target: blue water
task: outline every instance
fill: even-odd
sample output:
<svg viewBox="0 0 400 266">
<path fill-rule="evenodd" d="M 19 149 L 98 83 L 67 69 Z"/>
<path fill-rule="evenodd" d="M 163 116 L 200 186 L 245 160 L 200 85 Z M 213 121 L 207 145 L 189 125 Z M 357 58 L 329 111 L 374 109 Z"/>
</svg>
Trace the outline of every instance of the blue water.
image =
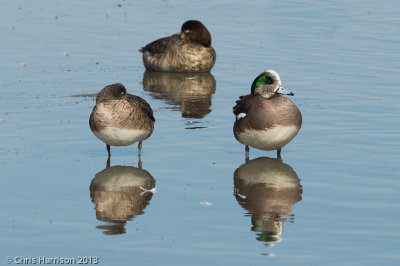
<svg viewBox="0 0 400 266">
<path fill-rule="evenodd" d="M 400 109 L 399 53 L 400 41 L 400 5 L 395 1 L 283 1 L 257 1 L 247 4 L 242 1 L 74 1 L 45 1 L 1 0 L 0 5 L 1 22 L 0 55 L 1 92 L 0 97 L 0 242 L 0 264 L 6 264 L 4 258 L 76 258 L 83 256 L 98 259 L 100 265 L 252 265 L 276 264 L 297 265 L 347 264 L 352 265 L 395 265 L 400 258 L 400 183 L 399 179 Z M 231 109 L 239 95 L 248 94 L 252 80 L 265 69 L 275 69 L 280 75 L 284 86 L 296 94 L 291 99 L 303 113 L 303 126 L 297 137 L 282 150 L 282 162 L 265 157 L 276 158 L 276 153 L 250 149 L 250 166 L 258 162 L 273 163 L 278 170 L 272 173 L 261 167 L 256 171 L 246 171 L 244 148 L 232 135 L 234 117 Z M 112 148 L 111 166 L 127 166 L 125 174 L 109 174 L 98 191 L 90 187 L 97 174 L 106 169 L 107 157 L 105 146 L 90 131 L 87 120 L 94 105 L 94 94 L 107 85 L 122 82 L 130 93 L 144 97 L 153 108 L 156 121 L 154 134 L 142 144 L 143 171 L 138 171 L 137 146 Z M 179 31 L 181 23 L 189 19 L 201 19 L 212 34 L 217 61 L 209 76 L 195 79 L 202 82 L 188 85 L 186 91 L 177 90 L 176 77 L 155 77 L 152 81 L 164 85 L 163 90 L 150 89 L 138 49 L 153 40 Z M 137 184 L 155 185 L 157 193 L 137 196 L 142 191 Z"/>
</svg>

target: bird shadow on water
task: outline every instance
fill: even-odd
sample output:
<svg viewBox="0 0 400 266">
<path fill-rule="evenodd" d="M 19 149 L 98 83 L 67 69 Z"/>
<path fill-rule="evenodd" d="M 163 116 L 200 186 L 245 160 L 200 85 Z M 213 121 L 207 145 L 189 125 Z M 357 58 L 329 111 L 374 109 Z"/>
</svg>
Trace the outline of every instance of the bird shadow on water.
<svg viewBox="0 0 400 266">
<path fill-rule="evenodd" d="M 286 223 L 294 223 L 294 216 L 291 209 L 294 204 L 302 200 L 302 186 L 299 178 L 294 170 L 280 158 L 259 157 L 255 159 L 249 160 L 234 171 L 234 195 L 238 203 L 248 212 L 247 215 L 251 217 L 252 231 L 257 232 L 257 240 L 263 242 L 268 247 L 272 247 L 278 242 L 283 241 L 281 236 Z M 262 255 L 270 256 L 274 256 L 273 252 L 267 252 Z"/>
<path fill-rule="evenodd" d="M 209 73 L 175 73 L 163 72 L 145 71 L 143 77 L 143 89 L 150 92 L 151 97 L 155 99 L 161 99 L 166 101 L 168 105 L 173 106 L 173 110 L 180 111 L 183 118 L 190 118 L 199 119 L 203 118 L 211 112 L 212 96 L 216 90 L 216 81 L 213 75 Z M 186 129 L 194 129 L 205 128 L 202 126 L 191 126 L 195 123 L 191 122 Z"/>
<path fill-rule="evenodd" d="M 150 202 L 153 195 L 151 190 L 155 188 L 155 180 L 149 172 L 140 168 L 129 166 L 110 166 L 110 157 L 107 161 L 106 168 L 97 173 L 92 180 L 89 188 L 91 200 L 95 204 L 96 216 L 97 220 L 107 223 L 102 225 L 96 226 L 96 228 L 101 229 L 105 235 L 114 235 L 126 233 L 125 225 L 128 221 L 132 220 L 135 216 L 144 214 L 144 210 Z"/>
</svg>

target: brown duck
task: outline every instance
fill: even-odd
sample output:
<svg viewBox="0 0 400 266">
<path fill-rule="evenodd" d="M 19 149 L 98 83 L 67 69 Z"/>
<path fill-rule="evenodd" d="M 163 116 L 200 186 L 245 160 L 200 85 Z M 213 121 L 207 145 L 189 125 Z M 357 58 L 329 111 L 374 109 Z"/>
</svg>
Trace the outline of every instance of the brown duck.
<svg viewBox="0 0 400 266">
<path fill-rule="evenodd" d="M 140 155 L 143 141 L 150 137 L 153 131 L 155 120 L 153 116 L 153 112 L 150 106 L 145 100 L 138 96 L 128 94 L 125 87 L 121 83 L 116 83 L 105 87 L 99 92 L 96 98 L 96 104 L 90 116 L 89 123 L 91 129 L 95 136 L 105 143 L 109 156 L 111 155 L 110 150 L 110 146 L 127 146 L 139 141 L 138 148 L 138 154 Z"/>
<path fill-rule="evenodd" d="M 143 63 L 147 70 L 166 72 L 209 72 L 214 65 L 215 64 L 216 56 L 215 50 L 211 47 L 211 36 L 208 30 L 200 21 L 194 20 L 190 20 L 183 23 L 180 33 L 167 37 L 159 39 L 148 44 L 139 50 L 143 55 Z"/>
</svg>

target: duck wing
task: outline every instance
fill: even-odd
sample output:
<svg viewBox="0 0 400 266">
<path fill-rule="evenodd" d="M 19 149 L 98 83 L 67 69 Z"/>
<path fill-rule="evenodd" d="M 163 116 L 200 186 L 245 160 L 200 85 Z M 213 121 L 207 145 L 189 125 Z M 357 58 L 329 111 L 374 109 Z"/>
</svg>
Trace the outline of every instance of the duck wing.
<svg viewBox="0 0 400 266">
<path fill-rule="evenodd" d="M 251 104 L 250 99 L 255 96 L 251 95 L 250 93 L 249 95 L 241 96 L 240 95 L 239 100 L 236 101 L 236 105 L 233 108 L 233 113 L 237 116 L 240 114 L 247 114 L 247 113 L 250 108 Z"/>
<path fill-rule="evenodd" d="M 140 108 L 153 122 L 155 122 L 155 118 L 154 118 L 152 109 L 148 103 L 142 98 L 138 96 L 130 94 L 127 94 L 127 99 L 131 106 Z"/>
<path fill-rule="evenodd" d="M 174 35 L 156 40 L 148 44 L 144 47 L 143 47 L 139 50 L 141 53 L 148 52 L 152 54 L 160 54 L 164 53 L 172 47 L 176 46 L 176 43 L 181 42 L 182 40 L 179 35 L 175 34 Z"/>
</svg>

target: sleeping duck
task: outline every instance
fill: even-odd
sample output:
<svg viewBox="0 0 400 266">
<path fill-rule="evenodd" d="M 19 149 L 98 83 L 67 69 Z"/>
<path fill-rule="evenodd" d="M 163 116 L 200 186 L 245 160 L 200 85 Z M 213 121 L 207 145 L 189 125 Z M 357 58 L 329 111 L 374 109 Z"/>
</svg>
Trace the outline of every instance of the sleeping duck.
<svg viewBox="0 0 400 266">
<path fill-rule="evenodd" d="M 139 50 L 143 55 L 143 62 L 147 70 L 166 72 L 209 72 L 214 65 L 216 58 L 215 50 L 211 46 L 211 36 L 208 30 L 200 21 L 194 20 L 184 22 L 181 28 L 181 33 L 172 35 L 172 36 L 159 39 L 152 42 L 143 47 Z"/>
</svg>

